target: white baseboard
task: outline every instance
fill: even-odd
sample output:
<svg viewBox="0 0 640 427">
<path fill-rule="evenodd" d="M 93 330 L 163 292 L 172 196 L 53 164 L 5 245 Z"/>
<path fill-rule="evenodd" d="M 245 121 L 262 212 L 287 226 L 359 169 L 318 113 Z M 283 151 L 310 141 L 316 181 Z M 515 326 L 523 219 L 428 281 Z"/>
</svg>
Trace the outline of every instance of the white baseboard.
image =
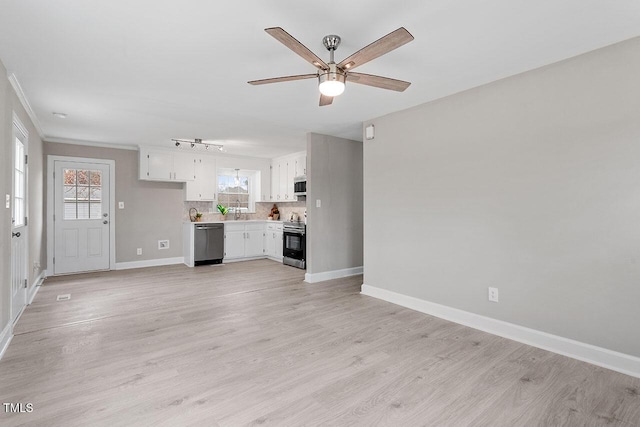
<svg viewBox="0 0 640 427">
<path fill-rule="evenodd" d="M 40 274 L 34 281 L 28 292 L 28 296 L 27 298 L 28 304 L 32 303 L 34 299 L 36 294 L 40 288 L 43 282 L 46 277 L 46 273 L 43 269 Z"/>
<path fill-rule="evenodd" d="M 116 270 L 120 270 L 150 267 L 171 265 L 180 264 L 184 264 L 184 257 L 174 257 L 172 258 L 163 258 L 148 260 L 139 261 L 123 262 L 116 263 Z"/>
<path fill-rule="evenodd" d="M 612 370 L 628 375 L 640 378 L 640 358 L 630 355 L 536 330 L 446 306 L 387 290 L 363 284 L 361 294 L 379 299 L 456 323 L 536 347 Z"/>
<path fill-rule="evenodd" d="M 317 273 L 306 273 L 304 281 L 308 283 L 315 283 L 330 280 L 346 277 L 363 274 L 363 266 L 344 269 Z"/>
<path fill-rule="evenodd" d="M 12 330 L 12 323 L 10 322 L 0 333 L 0 360 L 1 360 L 11 341 L 13 337 Z"/>
<path fill-rule="evenodd" d="M 228 263 L 241 262 L 245 261 L 249 261 L 261 259 L 266 259 L 266 257 L 264 256 L 259 256 L 257 257 L 235 258 L 230 259 L 226 258 L 223 259 L 223 263 L 227 264 Z"/>
</svg>

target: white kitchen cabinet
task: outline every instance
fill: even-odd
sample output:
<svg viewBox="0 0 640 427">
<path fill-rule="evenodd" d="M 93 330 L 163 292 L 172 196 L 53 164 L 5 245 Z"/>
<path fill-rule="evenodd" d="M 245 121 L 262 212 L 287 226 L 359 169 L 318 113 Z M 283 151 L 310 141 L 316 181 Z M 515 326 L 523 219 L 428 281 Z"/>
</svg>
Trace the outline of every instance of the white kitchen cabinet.
<svg viewBox="0 0 640 427">
<path fill-rule="evenodd" d="M 283 223 L 276 223 L 272 224 L 268 223 L 266 225 L 264 236 L 264 245 L 265 255 L 278 260 L 282 260 L 283 256 Z"/>
<path fill-rule="evenodd" d="M 302 153 L 300 153 L 294 156 L 294 177 L 303 176 L 301 175 L 306 175 L 306 152 Z"/>
<path fill-rule="evenodd" d="M 264 256 L 263 235 L 264 233 L 262 224 L 259 224 L 259 229 L 253 230 L 246 229 L 245 234 L 246 234 L 245 241 L 245 257 L 257 257 Z"/>
<path fill-rule="evenodd" d="M 306 152 L 301 152 L 290 155 L 273 159 L 271 169 L 271 200 L 278 202 L 297 201 L 294 192 L 294 178 L 298 176 L 306 174 Z"/>
<path fill-rule="evenodd" d="M 226 259 L 243 258 L 245 252 L 244 248 L 245 244 L 245 231 L 228 231 L 225 224 L 225 249 L 224 258 Z"/>
<path fill-rule="evenodd" d="M 227 223 L 225 225 L 225 259 L 253 258 L 258 257 L 264 257 L 263 237 L 264 231 L 264 223 L 260 222 L 256 223 Z"/>
<path fill-rule="evenodd" d="M 280 201 L 289 201 L 293 200 L 289 195 L 288 181 L 292 174 L 289 171 L 289 158 L 284 158 L 280 163 L 280 194 L 281 192 Z"/>
<path fill-rule="evenodd" d="M 195 176 L 195 168 L 194 157 L 191 153 L 178 152 L 174 152 L 167 150 L 160 150 L 141 147 L 139 154 L 139 179 L 144 180 L 183 182 L 193 181 Z"/>
<path fill-rule="evenodd" d="M 217 184 L 216 161 L 214 156 L 203 155 L 195 159 L 195 180 L 186 183 L 185 188 L 185 201 L 217 201 Z"/>
</svg>

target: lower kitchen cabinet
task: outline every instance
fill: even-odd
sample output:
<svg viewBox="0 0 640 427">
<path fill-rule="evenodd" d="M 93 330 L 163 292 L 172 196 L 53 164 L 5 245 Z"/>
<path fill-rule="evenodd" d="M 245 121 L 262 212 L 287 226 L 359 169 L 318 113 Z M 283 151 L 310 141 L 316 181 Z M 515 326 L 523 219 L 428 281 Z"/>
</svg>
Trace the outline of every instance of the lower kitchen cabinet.
<svg viewBox="0 0 640 427">
<path fill-rule="evenodd" d="M 224 221 L 212 223 L 224 224 L 224 260 L 231 261 L 251 260 L 261 258 L 268 258 L 272 260 L 282 262 L 283 258 L 283 226 L 282 222 L 268 221 Z M 184 222 L 183 245 L 185 264 L 194 267 L 194 227 L 205 223 L 196 223 Z"/>
<path fill-rule="evenodd" d="M 225 259 L 251 258 L 264 256 L 263 239 L 264 227 L 264 223 L 227 223 L 225 225 Z"/>
<path fill-rule="evenodd" d="M 283 224 L 279 223 L 274 224 L 266 224 L 265 232 L 264 237 L 264 254 L 269 257 L 279 260 L 282 260 L 283 256 Z"/>
</svg>

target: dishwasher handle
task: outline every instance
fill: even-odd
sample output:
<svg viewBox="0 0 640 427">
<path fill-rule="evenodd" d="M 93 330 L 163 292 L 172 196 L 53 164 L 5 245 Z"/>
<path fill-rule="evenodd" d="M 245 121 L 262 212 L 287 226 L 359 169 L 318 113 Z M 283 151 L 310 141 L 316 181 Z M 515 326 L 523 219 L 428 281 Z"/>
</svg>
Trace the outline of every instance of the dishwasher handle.
<svg viewBox="0 0 640 427">
<path fill-rule="evenodd" d="M 224 227 L 222 224 L 218 225 L 217 224 L 215 225 L 197 225 L 194 227 L 198 230 L 221 229 Z"/>
</svg>

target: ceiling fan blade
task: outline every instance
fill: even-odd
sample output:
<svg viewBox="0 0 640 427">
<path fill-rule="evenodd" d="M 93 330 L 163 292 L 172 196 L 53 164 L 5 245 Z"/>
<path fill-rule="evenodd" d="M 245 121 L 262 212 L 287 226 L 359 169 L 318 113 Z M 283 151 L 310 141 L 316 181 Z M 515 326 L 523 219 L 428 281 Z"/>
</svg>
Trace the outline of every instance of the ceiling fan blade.
<svg viewBox="0 0 640 427">
<path fill-rule="evenodd" d="M 361 65 L 387 53 L 413 40 L 415 38 L 403 27 L 400 28 L 392 32 L 377 40 L 353 54 L 339 63 L 338 67 L 347 71 Z"/>
<path fill-rule="evenodd" d="M 333 98 L 334 97 L 327 96 L 323 94 L 321 94 L 320 97 L 319 106 L 324 106 L 332 104 Z"/>
<path fill-rule="evenodd" d="M 259 85 L 273 83 L 290 81 L 301 80 L 306 79 L 317 78 L 317 74 L 304 74 L 302 75 L 298 75 L 286 76 L 274 78 L 265 79 L 250 81 L 247 83 L 254 85 Z"/>
<path fill-rule="evenodd" d="M 360 73 L 351 72 L 346 75 L 347 81 L 354 83 L 360 84 L 401 92 L 405 90 L 410 86 L 410 82 L 379 76 Z"/>
<path fill-rule="evenodd" d="M 265 31 L 297 54 L 320 70 L 325 70 L 329 68 L 327 64 L 310 50 L 296 39 L 280 27 L 266 28 Z"/>
</svg>

